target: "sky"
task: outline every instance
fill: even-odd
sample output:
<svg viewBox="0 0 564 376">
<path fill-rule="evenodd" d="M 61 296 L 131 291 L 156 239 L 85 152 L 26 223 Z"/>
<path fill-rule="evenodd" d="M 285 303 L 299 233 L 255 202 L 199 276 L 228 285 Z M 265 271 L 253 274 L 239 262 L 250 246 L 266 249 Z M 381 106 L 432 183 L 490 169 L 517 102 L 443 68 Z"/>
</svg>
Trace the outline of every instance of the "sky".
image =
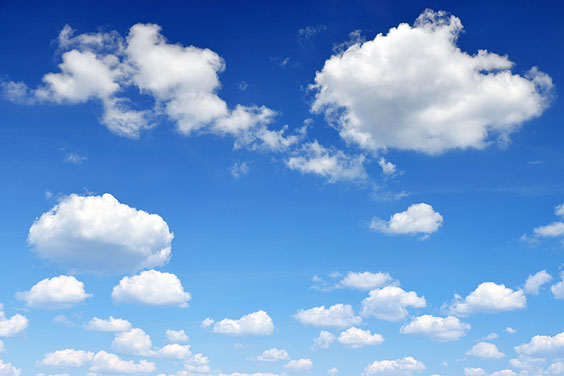
<svg viewBox="0 0 564 376">
<path fill-rule="evenodd" d="M 564 374 L 564 156 L 560 83 L 564 81 L 562 7 L 551 1 L 384 1 L 238 2 L 222 1 L 52 2 L 3 0 L 0 9 L 0 376 L 89 376 L 122 375 L 187 376 L 435 376 L 539 376 Z"/>
</svg>

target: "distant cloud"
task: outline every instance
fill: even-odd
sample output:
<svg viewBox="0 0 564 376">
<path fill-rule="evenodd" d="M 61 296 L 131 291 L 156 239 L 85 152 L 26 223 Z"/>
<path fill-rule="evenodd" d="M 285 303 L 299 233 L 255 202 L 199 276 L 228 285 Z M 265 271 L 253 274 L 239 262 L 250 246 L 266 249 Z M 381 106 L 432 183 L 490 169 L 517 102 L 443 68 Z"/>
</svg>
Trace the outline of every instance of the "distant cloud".
<svg viewBox="0 0 564 376">
<path fill-rule="evenodd" d="M 542 270 L 533 275 L 529 275 L 526 281 L 524 289 L 525 293 L 534 295 L 538 295 L 540 287 L 545 284 L 552 280 L 552 276 L 545 271 L 547 270 Z"/>
<path fill-rule="evenodd" d="M 129 303 L 134 303 L 146 305 L 165 306 L 177 306 L 183 308 L 188 307 L 188 302 L 191 298 L 190 293 L 185 292 L 181 282 L 175 274 L 161 272 L 154 270 L 146 270 L 137 275 L 130 277 L 125 277 L 120 280 L 119 284 L 114 287 L 112 291 L 112 297 L 116 302 Z"/>
<path fill-rule="evenodd" d="M 270 335 L 274 329 L 274 325 L 271 317 L 263 310 L 259 310 L 259 311 L 245 315 L 238 319 L 229 319 L 227 318 L 215 323 L 213 326 L 213 332 L 223 334 L 243 336 Z M 210 322 L 208 321 L 210 327 L 213 320 Z"/>
<path fill-rule="evenodd" d="M 84 300 L 93 296 L 85 291 L 84 284 L 73 276 L 69 276 L 61 275 L 62 276 L 44 279 L 35 284 L 29 291 L 19 292 L 15 295 L 18 299 L 24 301 L 28 307 L 35 308 L 41 308 L 54 309 L 69 308 L 84 302 Z"/>
<path fill-rule="evenodd" d="M 533 229 L 533 235 L 522 234 L 521 240 L 533 245 L 537 243 L 541 238 L 561 238 L 563 245 L 564 243 L 564 222 L 560 220 L 551 223 L 547 225 L 539 226 Z M 554 213 L 558 216 L 564 218 L 564 204 L 558 204 L 554 209 Z"/>
<path fill-rule="evenodd" d="M 313 367 L 313 362 L 308 358 L 301 358 L 303 359 L 292 360 L 286 364 L 285 363 L 284 368 L 291 370 L 289 371 L 298 372 L 307 371 L 312 369 Z"/>
<path fill-rule="evenodd" d="M 187 335 L 185 334 L 184 330 L 175 330 L 167 329 L 165 333 L 166 337 L 168 341 L 174 343 L 187 342 L 189 339 Z"/>
<path fill-rule="evenodd" d="M 400 359 L 390 360 L 375 361 L 367 366 L 361 374 L 361 376 L 391 375 L 404 376 L 410 376 L 414 372 L 424 371 L 426 368 L 423 363 L 411 357 L 405 357 Z"/>
<path fill-rule="evenodd" d="M 298 30 L 297 33 L 298 39 L 298 43 L 303 46 L 307 44 L 311 39 L 318 35 L 318 34 L 327 30 L 327 27 L 324 25 L 319 25 L 315 26 L 307 26 Z"/>
<path fill-rule="evenodd" d="M 564 272 L 562 272 L 561 275 L 561 281 L 551 286 L 551 291 L 556 299 L 564 299 Z"/>
<path fill-rule="evenodd" d="M 263 362 L 275 362 L 289 359 L 289 355 L 286 350 L 282 349 L 272 348 L 271 349 L 265 350 L 262 354 L 255 357 L 252 357 L 251 360 L 253 360 Z"/>
<path fill-rule="evenodd" d="M 393 214 L 388 221 L 375 217 L 371 220 L 370 227 L 373 230 L 394 235 L 413 234 L 424 233 L 424 238 L 437 231 L 444 221 L 442 215 L 434 210 L 430 204 L 423 203 L 413 204 L 405 211 Z"/>
<path fill-rule="evenodd" d="M 65 349 L 45 354 L 43 358 L 37 363 L 41 366 L 52 367 L 80 367 L 91 362 L 95 354 L 91 352 L 80 350 L 69 349 Z"/>
<path fill-rule="evenodd" d="M 365 330 L 354 327 L 353 327 L 341 332 L 338 338 L 338 342 L 344 345 L 348 346 L 352 348 L 360 348 L 366 346 L 375 346 L 380 344 L 384 341 L 384 337 L 381 335 L 376 333 L 372 334 L 369 330 Z"/>
<path fill-rule="evenodd" d="M 362 301 L 362 308 L 360 313 L 364 317 L 375 317 L 382 320 L 391 321 L 398 321 L 406 317 L 408 313 L 407 307 L 422 308 L 426 306 L 426 301 L 424 297 L 419 297 L 415 291 L 408 292 L 397 286 L 387 286 L 383 288 L 370 291 L 369 296 Z"/>
<path fill-rule="evenodd" d="M 130 330 L 132 326 L 130 322 L 126 320 L 117 318 L 111 316 L 107 319 L 102 319 L 95 317 L 92 318 L 86 326 L 86 330 L 90 330 L 108 332 L 121 332 Z"/>
<path fill-rule="evenodd" d="M 80 155 L 76 153 L 67 153 L 65 156 L 65 162 L 67 162 L 73 164 L 82 164 L 86 159 L 87 161 L 87 157 Z"/>
<path fill-rule="evenodd" d="M 231 176 L 235 179 L 237 179 L 247 175 L 249 172 L 249 165 L 247 162 L 243 161 L 241 162 L 236 162 L 231 166 L 230 171 Z"/>
<path fill-rule="evenodd" d="M 459 295 L 455 295 L 454 301 L 446 308 L 449 312 L 458 316 L 467 316 L 478 313 L 495 313 L 516 310 L 525 308 L 527 302 L 523 290 L 513 290 L 502 284 L 497 284 L 493 282 L 483 282 L 471 293 L 467 297 L 463 299 Z"/>
<path fill-rule="evenodd" d="M 471 327 L 470 325 L 461 321 L 457 318 L 453 316 L 444 317 L 437 317 L 429 315 L 422 315 L 412 319 L 410 323 L 403 325 L 400 329 L 400 333 L 407 334 L 416 334 L 426 336 L 435 341 L 442 342 L 455 341 L 466 335 Z"/>
<path fill-rule="evenodd" d="M 334 341 L 335 341 L 336 337 L 335 335 L 327 331 L 322 330 L 319 335 L 318 337 L 314 338 L 313 343 L 312 349 L 317 349 L 315 348 L 324 349 L 328 349 Z"/>
<path fill-rule="evenodd" d="M 0 337 L 10 337 L 14 336 L 23 331 L 27 328 L 29 323 L 27 318 L 20 314 L 16 314 L 7 319 L 5 312 L 3 304 L 0 304 Z"/>
<path fill-rule="evenodd" d="M 351 305 L 336 304 L 328 308 L 321 306 L 305 310 L 300 310 L 292 316 L 303 324 L 316 326 L 337 327 L 343 327 L 360 324 L 362 321 L 361 317 L 355 315 Z"/>
<path fill-rule="evenodd" d="M 485 342 L 480 342 L 475 345 L 468 351 L 466 353 L 467 356 L 472 356 L 485 359 L 499 359 L 505 357 L 505 354 L 499 351 L 496 345 L 491 343 Z"/>
</svg>

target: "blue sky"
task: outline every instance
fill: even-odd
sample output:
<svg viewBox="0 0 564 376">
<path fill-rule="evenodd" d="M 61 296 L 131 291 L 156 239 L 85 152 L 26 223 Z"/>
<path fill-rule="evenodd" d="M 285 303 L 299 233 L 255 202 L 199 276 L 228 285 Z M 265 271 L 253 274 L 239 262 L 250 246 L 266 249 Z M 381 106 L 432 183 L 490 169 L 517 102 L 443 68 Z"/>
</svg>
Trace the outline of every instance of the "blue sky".
<svg viewBox="0 0 564 376">
<path fill-rule="evenodd" d="M 560 86 L 563 55 L 560 7 L 551 2 L 324 2 L 214 2 L 58 3 L 1 1 L 0 6 L 0 171 L 2 184 L 0 288 L 0 376 L 55 375 L 275 376 L 286 375 L 400 375 L 531 376 L 564 374 L 563 282 L 564 192 Z"/>
</svg>

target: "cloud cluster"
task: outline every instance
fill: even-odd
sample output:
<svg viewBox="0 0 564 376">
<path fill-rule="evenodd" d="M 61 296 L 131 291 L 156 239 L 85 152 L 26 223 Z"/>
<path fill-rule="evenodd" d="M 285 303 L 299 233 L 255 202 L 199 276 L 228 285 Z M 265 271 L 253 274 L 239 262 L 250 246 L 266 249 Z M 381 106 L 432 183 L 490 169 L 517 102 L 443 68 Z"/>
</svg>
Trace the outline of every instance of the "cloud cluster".
<svg viewBox="0 0 564 376">
<path fill-rule="evenodd" d="M 99 273 L 116 273 L 136 271 L 140 269 L 161 266 L 169 261 L 171 253 L 171 244 L 173 237 L 166 222 L 158 215 L 145 212 L 121 203 L 109 193 L 101 196 L 81 196 L 73 194 L 62 198 L 59 203 L 34 222 L 29 231 L 28 240 L 34 252 L 42 258 L 67 266 L 74 270 Z"/>
<path fill-rule="evenodd" d="M 483 282 L 471 293 L 464 299 L 456 294 L 454 300 L 448 308 L 450 313 L 460 316 L 467 316 L 478 313 L 495 313 L 520 309 L 525 308 L 527 302 L 523 290 L 513 290 L 502 284 L 497 284 L 493 282 Z"/>
<path fill-rule="evenodd" d="M 429 315 L 422 315 L 412 319 L 410 323 L 404 325 L 400 328 L 400 332 L 404 334 L 416 334 L 430 337 L 433 341 L 443 342 L 454 341 L 466 335 L 471 327 L 470 325 L 461 321 L 457 318 L 453 316 L 444 317 L 437 317 Z"/>
<path fill-rule="evenodd" d="M 327 308 L 324 306 L 315 307 L 305 310 L 299 310 L 293 317 L 295 318 L 303 324 L 316 326 L 339 327 L 343 327 L 360 324 L 362 321 L 361 317 L 355 315 L 351 305 L 336 304 Z"/>
<path fill-rule="evenodd" d="M 0 304 L 0 337 L 11 337 L 21 332 L 27 328 L 29 323 L 27 318 L 20 314 L 16 314 L 7 319 L 4 309 L 3 304 Z"/>
<path fill-rule="evenodd" d="M 437 231 L 444 221 L 442 215 L 434 210 L 431 205 L 424 203 L 410 205 L 407 210 L 393 214 L 388 221 L 383 220 L 379 218 L 373 218 L 369 226 L 373 230 L 389 234 L 397 235 L 402 234 L 424 234 L 425 237 Z"/>
<path fill-rule="evenodd" d="M 341 332 L 338 338 L 338 342 L 344 345 L 346 345 L 352 348 L 360 348 L 364 346 L 375 346 L 380 344 L 384 341 L 384 337 L 381 335 L 376 333 L 372 334 L 369 330 L 365 330 L 354 327 L 353 327 Z"/>
<path fill-rule="evenodd" d="M 352 44 L 344 51 L 330 57 L 316 76 L 312 88 L 317 93 L 311 108 L 313 112 L 322 113 L 339 131 L 342 138 L 368 150 L 391 148 L 437 154 L 453 149 L 484 148 L 495 135 L 504 143 L 526 121 L 542 114 L 550 103 L 552 79 L 534 67 L 524 77 L 510 72 L 514 64 L 506 57 L 481 49 L 473 56 L 460 50 L 455 43 L 463 29 L 460 19 L 441 11 L 425 10 L 412 26 L 404 23 L 390 29 L 387 35 L 379 34 L 372 40 Z"/>
<path fill-rule="evenodd" d="M 426 306 L 426 301 L 424 297 L 419 297 L 415 291 L 408 292 L 397 286 L 387 286 L 383 288 L 370 291 L 369 296 L 362 301 L 361 315 L 365 317 L 375 317 L 379 319 L 390 321 L 399 321 L 408 315 L 407 307 L 422 308 Z"/>
<path fill-rule="evenodd" d="M 259 309 L 259 311 L 245 315 L 238 319 L 229 319 L 227 318 L 213 324 L 215 322 L 209 318 L 207 326 L 213 326 L 213 332 L 224 334 L 245 336 L 250 335 L 268 335 L 272 334 L 274 327 L 272 319 L 265 311 Z"/>
</svg>

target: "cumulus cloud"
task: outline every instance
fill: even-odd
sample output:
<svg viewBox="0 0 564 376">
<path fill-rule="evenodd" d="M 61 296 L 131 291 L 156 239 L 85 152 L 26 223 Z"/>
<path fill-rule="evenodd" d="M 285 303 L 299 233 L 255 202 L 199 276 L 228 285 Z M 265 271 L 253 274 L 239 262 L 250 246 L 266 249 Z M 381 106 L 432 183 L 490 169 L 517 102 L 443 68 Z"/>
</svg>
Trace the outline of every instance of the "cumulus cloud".
<svg viewBox="0 0 564 376">
<path fill-rule="evenodd" d="M 336 304 L 328 308 L 324 306 L 315 307 L 305 310 L 300 310 L 292 316 L 305 325 L 321 326 L 336 327 L 343 327 L 360 324 L 362 321 L 361 317 L 355 315 L 351 305 Z"/>
<path fill-rule="evenodd" d="M 515 351 L 519 354 L 525 354 L 523 355 L 533 356 L 537 355 L 541 356 L 553 354 L 564 354 L 564 332 L 551 336 L 537 335 L 532 338 L 529 343 L 526 343 L 515 347 Z"/>
<path fill-rule="evenodd" d="M 21 374 L 21 369 L 19 369 L 14 366 L 10 363 L 4 362 L 0 359 L 0 375 L 3 376 L 20 376 Z"/>
<path fill-rule="evenodd" d="M 508 142 L 510 134 L 518 130 L 523 122 L 541 115 L 550 103 L 552 79 L 534 66 L 524 77 L 510 72 L 514 63 L 507 57 L 483 50 L 471 55 L 460 50 L 456 45 L 458 36 L 463 29 L 460 19 L 441 11 L 425 10 L 412 26 L 404 23 L 366 42 L 358 41 L 326 61 L 322 70 L 317 72 L 312 89 L 317 92 L 312 107 L 312 112 L 321 113 L 340 131 L 341 137 L 368 150 L 391 148 L 437 154 L 453 149 L 485 148 L 496 135 L 504 143 Z"/>
<path fill-rule="evenodd" d="M 134 303 L 147 305 L 187 307 L 191 296 L 188 292 L 185 292 L 181 282 L 175 274 L 161 272 L 154 270 L 148 270 L 131 277 L 125 277 L 121 279 L 118 285 L 113 288 L 112 297 L 116 302 Z"/>
<path fill-rule="evenodd" d="M 485 376 L 486 374 L 486 372 L 481 368 L 464 368 L 464 375 L 467 376 Z"/>
<path fill-rule="evenodd" d="M 404 234 L 424 234 L 425 237 L 437 231 L 444 221 L 442 215 L 435 211 L 431 205 L 425 203 L 411 204 L 406 211 L 396 213 L 392 215 L 388 221 L 386 221 L 376 217 L 371 220 L 370 227 L 373 230 L 393 235 Z"/>
<path fill-rule="evenodd" d="M 26 329 L 28 326 L 28 319 L 24 316 L 20 314 L 16 314 L 12 316 L 8 319 L 5 314 L 3 304 L 0 303 L 0 337 L 12 337 Z"/>
<path fill-rule="evenodd" d="M 241 318 L 236 320 L 227 318 L 215 323 L 213 327 L 213 332 L 232 335 L 239 335 L 243 336 L 248 335 L 271 335 L 274 329 L 274 325 L 270 316 L 264 310 L 259 310 L 259 311 L 242 316 Z"/>
<path fill-rule="evenodd" d="M 379 157 L 378 164 L 381 168 L 384 175 L 391 176 L 397 173 L 397 166 L 394 164 L 388 161 L 383 157 Z"/>
<path fill-rule="evenodd" d="M 383 288 L 370 291 L 369 296 L 362 301 L 362 306 L 360 314 L 365 317 L 372 316 L 383 320 L 392 321 L 398 321 L 402 319 L 408 314 L 407 307 L 421 308 L 426 306 L 426 301 L 424 297 L 419 297 L 416 292 L 412 291 L 408 292 L 397 286 L 387 286 Z"/>
<path fill-rule="evenodd" d="M 453 316 L 444 317 L 437 317 L 430 315 L 422 315 L 412 319 L 410 323 L 404 325 L 400 328 L 400 332 L 404 334 L 416 334 L 426 336 L 437 342 L 443 342 L 454 341 L 466 335 L 471 328 L 470 325 L 461 321 L 457 318 Z"/>
<path fill-rule="evenodd" d="M 466 352 L 466 356 L 472 356 L 481 358 L 486 359 L 499 359 L 505 357 L 505 354 L 499 351 L 496 345 L 491 343 L 485 342 L 479 342 L 473 346 L 470 350 Z"/>
<path fill-rule="evenodd" d="M 381 287 L 387 284 L 394 283 L 393 279 L 388 273 L 384 273 L 380 272 L 374 273 L 369 272 L 350 272 L 340 281 L 340 285 L 350 288 L 354 289 L 363 290 L 369 290 Z"/>
<path fill-rule="evenodd" d="M 69 349 L 65 349 L 45 354 L 42 360 L 38 361 L 38 365 L 42 366 L 51 367 L 80 367 L 91 362 L 94 357 L 94 353 L 88 351 Z"/>
<path fill-rule="evenodd" d="M 167 340 L 174 343 L 186 342 L 189 340 L 187 335 L 185 334 L 184 330 L 175 330 L 167 329 L 165 333 Z"/>
<path fill-rule="evenodd" d="M 564 272 L 562 273 L 561 274 L 561 281 L 551 286 L 551 293 L 552 291 L 554 297 L 558 299 L 564 299 Z"/>
<path fill-rule="evenodd" d="M 61 275 L 62 276 L 44 279 L 33 286 L 29 291 L 19 292 L 16 295 L 17 298 L 24 301 L 28 307 L 37 308 L 48 308 L 52 309 L 63 308 L 69 308 L 73 306 L 85 302 L 83 301 L 93 295 L 85 292 L 84 284 L 73 276 L 69 276 Z"/>
<path fill-rule="evenodd" d="M 286 160 L 286 164 L 289 169 L 298 171 L 303 174 L 313 174 L 326 178 L 328 182 L 333 183 L 340 181 L 365 182 L 368 176 L 364 167 L 366 157 L 363 155 L 352 156 L 346 155 L 343 151 L 333 148 L 327 148 L 321 145 L 316 140 L 309 143 L 305 143 Z"/>
<path fill-rule="evenodd" d="M 390 360 L 375 361 L 367 366 L 362 373 L 361 376 L 384 375 L 409 376 L 414 372 L 419 372 L 426 369 L 425 364 L 411 357 L 405 357 L 400 359 Z"/>
<path fill-rule="evenodd" d="M 167 223 L 158 215 L 145 212 L 121 203 L 109 193 L 99 196 L 81 196 L 72 194 L 62 198 L 60 202 L 34 222 L 29 231 L 28 240 L 34 252 L 42 258 L 58 263 L 79 271 L 102 273 L 118 273 L 135 271 L 140 269 L 161 266 L 167 263 L 170 258 L 173 235 L 169 230 Z M 112 262 L 108 263 L 109 258 Z"/>
<path fill-rule="evenodd" d="M 512 334 L 516 333 L 517 331 L 517 330 L 511 327 L 507 327 L 505 330 L 507 333 Z"/>
<path fill-rule="evenodd" d="M 247 105 L 237 105 L 232 109 L 216 94 L 221 85 L 218 75 L 225 70 L 225 62 L 217 53 L 209 49 L 168 43 L 157 24 L 139 24 L 131 27 L 125 39 L 118 32 L 81 34 L 77 35 L 68 25 L 63 28 L 58 39 L 61 61 L 58 72 L 44 75 L 42 85 L 35 89 L 30 89 L 22 82 L 5 82 L 3 86 L 4 96 L 18 103 L 48 102 L 61 103 L 82 103 L 92 100 L 98 101 L 103 107 L 101 122 L 111 131 L 125 137 L 138 138 L 142 132 L 155 126 L 163 115 L 174 122 L 178 131 L 185 135 L 209 133 L 221 136 L 228 135 L 234 137 L 236 146 L 262 147 L 278 150 L 285 148 L 298 140 L 299 135 L 285 135 L 286 129 L 272 130 L 268 127 L 276 113 L 265 106 Z M 137 103 L 136 98 L 127 93 L 136 90 L 152 99 L 152 104 Z"/>
<path fill-rule="evenodd" d="M 262 354 L 252 358 L 252 360 L 254 360 L 262 362 L 274 362 L 289 359 L 289 355 L 286 350 L 282 349 L 273 348 L 266 350 L 262 353 Z"/>
<path fill-rule="evenodd" d="M 299 372 L 311 370 L 313 367 L 313 363 L 311 359 L 307 358 L 301 358 L 303 359 L 298 359 L 289 361 L 288 363 L 284 365 L 284 368 L 288 369 L 295 372 Z"/>
<path fill-rule="evenodd" d="M 103 351 L 99 351 L 94 357 L 91 363 L 89 370 L 94 372 L 119 373 L 135 374 L 140 373 L 148 373 L 156 371 L 155 363 L 144 360 L 140 360 L 137 364 L 132 360 L 124 360 L 118 357 L 117 355 Z"/>
<path fill-rule="evenodd" d="M 376 333 L 372 334 L 369 330 L 365 330 L 354 327 L 353 327 L 341 332 L 338 338 L 339 343 L 346 345 L 352 348 L 360 348 L 364 346 L 375 346 L 380 344 L 384 341 L 384 337 L 381 335 Z"/>
<path fill-rule="evenodd" d="M 480 284 L 477 288 L 464 299 L 460 295 L 455 295 L 454 301 L 450 305 L 448 309 L 450 313 L 460 316 L 466 316 L 478 313 L 495 313 L 526 308 L 526 298 L 522 290 L 513 290 L 502 284 L 497 284 L 493 282 L 485 282 Z"/>
<path fill-rule="evenodd" d="M 91 330 L 107 332 L 122 332 L 127 331 L 131 329 L 131 323 L 126 320 L 110 316 L 108 319 L 102 319 L 95 317 L 92 318 L 86 326 L 86 329 Z"/>
<path fill-rule="evenodd" d="M 539 238 L 553 238 L 564 237 L 564 222 L 558 220 L 546 225 L 541 226 L 534 228 L 532 236 L 525 234 L 521 237 L 522 240 L 532 244 L 538 243 Z M 564 204 L 560 204 L 555 207 L 554 212 L 557 216 L 564 217 Z"/>
<path fill-rule="evenodd" d="M 314 343 L 312 349 L 318 348 L 323 349 L 328 349 L 333 342 L 335 341 L 336 337 L 335 335 L 327 331 L 322 330 L 319 335 L 318 337 L 314 338 L 313 343 Z"/>
<path fill-rule="evenodd" d="M 552 276 L 545 271 L 547 270 L 542 270 L 533 275 L 529 275 L 526 281 L 524 289 L 525 293 L 534 295 L 538 295 L 540 287 L 545 284 L 552 280 Z"/>
<path fill-rule="evenodd" d="M 155 353 L 152 348 L 152 342 L 150 336 L 141 329 L 137 328 L 134 328 L 125 332 L 117 333 L 112 343 L 112 349 L 119 353 L 137 356 L 153 356 Z"/>
</svg>

